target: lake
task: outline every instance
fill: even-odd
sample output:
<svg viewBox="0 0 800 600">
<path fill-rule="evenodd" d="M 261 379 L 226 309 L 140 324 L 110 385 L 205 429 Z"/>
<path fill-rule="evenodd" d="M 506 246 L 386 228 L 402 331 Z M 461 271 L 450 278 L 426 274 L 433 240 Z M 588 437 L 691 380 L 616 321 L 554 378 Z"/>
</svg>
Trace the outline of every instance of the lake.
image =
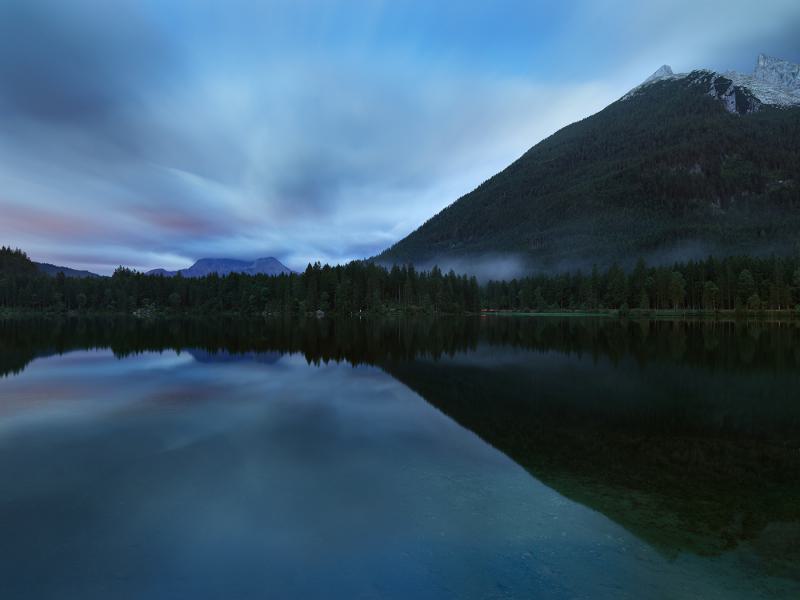
<svg viewBox="0 0 800 600">
<path fill-rule="evenodd" d="M 193 320 L 49 319 L 0 321 L 0 598 L 116 599 L 207 598 L 609 598 L 800 598 L 800 323 L 640 321 L 495 316 L 483 318 Z"/>
</svg>

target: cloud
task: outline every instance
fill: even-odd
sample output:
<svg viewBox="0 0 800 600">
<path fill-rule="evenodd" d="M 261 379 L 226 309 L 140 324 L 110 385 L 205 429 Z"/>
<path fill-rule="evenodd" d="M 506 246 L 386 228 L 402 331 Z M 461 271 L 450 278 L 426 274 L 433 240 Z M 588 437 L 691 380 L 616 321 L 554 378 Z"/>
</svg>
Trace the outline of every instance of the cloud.
<svg viewBox="0 0 800 600">
<path fill-rule="evenodd" d="M 788 47 L 800 18 L 795 3 L 769 2 L 722 11 L 731 3 L 708 5 L 613 2 L 600 12 L 592 2 L 561 7 L 511 2 L 437 5 L 429 3 L 284 3 L 150 1 L 10 0 L 0 5 L 0 206 L 0 237 L 44 261 L 62 260 L 108 273 L 120 262 L 139 268 L 180 268 L 203 256 L 257 257 L 272 254 L 296 269 L 313 260 L 342 261 L 376 254 L 562 126 L 601 109 L 666 61 L 681 69 L 730 61 L 739 69 L 742 56 Z"/>
</svg>

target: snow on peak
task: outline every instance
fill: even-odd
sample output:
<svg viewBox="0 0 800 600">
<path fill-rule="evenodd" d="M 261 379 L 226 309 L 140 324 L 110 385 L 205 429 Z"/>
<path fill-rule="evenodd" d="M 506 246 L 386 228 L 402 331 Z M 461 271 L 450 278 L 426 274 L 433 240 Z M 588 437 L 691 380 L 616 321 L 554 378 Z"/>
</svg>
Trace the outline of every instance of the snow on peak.
<svg viewBox="0 0 800 600">
<path fill-rule="evenodd" d="M 800 105 L 800 65 L 781 59 L 760 54 L 757 59 L 754 71 L 750 74 L 743 74 L 732 70 L 722 74 L 705 70 L 695 71 L 701 75 L 688 82 L 692 84 L 708 84 L 708 94 L 721 100 L 729 112 L 749 113 L 759 110 L 761 104 L 785 107 L 789 106 Z M 687 74 L 675 74 L 668 65 L 663 65 L 641 84 L 623 96 L 623 100 L 630 98 L 649 85 L 662 80 L 687 78 Z"/>
<path fill-rule="evenodd" d="M 794 91 L 800 91 L 800 65 L 792 63 L 786 60 L 770 57 L 764 54 L 759 54 L 753 76 L 756 80 Z"/>
<path fill-rule="evenodd" d="M 790 106 L 800 104 L 800 65 L 793 63 L 789 61 L 760 54 L 757 59 L 755 68 L 752 74 L 741 74 L 732 70 L 724 75 L 731 80 L 735 86 L 747 88 L 761 103 L 778 106 Z"/>
<path fill-rule="evenodd" d="M 645 84 L 662 79 L 667 78 L 674 76 L 673 70 L 670 66 L 665 64 L 658 69 L 649 77 L 642 83 Z"/>
<path fill-rule="evenodd" d="M 670 79 L 674 79 L 684 76 L 682 75 L 676 75 L 669 65 L 664 64 L 659 68 L 639 85 L 629 91 L 622 99 L 626 100 L 637 94 L 641 89 L 653 83 L 664 80 Z"/>
</svg>

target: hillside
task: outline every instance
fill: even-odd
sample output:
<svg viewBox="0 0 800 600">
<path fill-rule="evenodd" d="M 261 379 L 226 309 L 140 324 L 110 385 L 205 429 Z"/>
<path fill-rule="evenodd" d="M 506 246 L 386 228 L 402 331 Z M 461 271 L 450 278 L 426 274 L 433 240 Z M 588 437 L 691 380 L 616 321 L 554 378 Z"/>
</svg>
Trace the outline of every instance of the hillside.
<svg viewBox="0 0 800 600">
<path fill-rule="evenodd" d="M 56 276 L 59 273 L 63 273 L 67 277 L 83 278 L 88 277 L 101 277 L 97 274 L 86 270 L 81 270 L 55 265 L 48 263 L 37 263 L 39 262 L 33 264 L 35 264 L 39 272 L 52 276 Z"/>
<path fill-rule="evenodd" d="M 800 215 L 800 86 L 797 65 L 761 56 L 753 75 L 699 71 L 677 76 L 665 65 L 642 85 L 598 113 L 566 127 L 530 149 L 514 163 L 442 211 L 375 259 L 380 263 L 465 264 L 486 257 L 514 256 L 528 269 L 564 270 L 618 262 L 631 265 L 639 256 L 656 263 L 709 255 L 787 253 L 798 250 Z"/>
</svg>

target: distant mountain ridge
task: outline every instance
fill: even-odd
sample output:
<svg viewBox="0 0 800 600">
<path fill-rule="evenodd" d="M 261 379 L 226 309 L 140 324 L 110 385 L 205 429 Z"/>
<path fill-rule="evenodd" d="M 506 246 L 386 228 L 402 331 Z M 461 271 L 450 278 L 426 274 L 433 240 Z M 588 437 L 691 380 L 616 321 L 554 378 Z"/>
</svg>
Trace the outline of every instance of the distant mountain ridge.
<svg viewBox="0 0 800 600">
<path fill-rule="evenodd" d="M 488 260 L 495 271 L 505 258 L 520 265 L 518 271 L 564 271 L 609 266 L 613 263 L 632 267 L 640 256 L 654 265 L 709 256 L 791 254 L 800 251 L 800 88 L 800 65 L 761 54 L 751 75 L 700 70 L 677 75 L 665 64 L 643 83 L 601 111 L 564 128 L 532 147 L 511 165 L 453 203 L 373 260 L 384 265 L 412 263 L 418 267 L 462 265 L 465 273 Z"/>
<path fill-rule="evenodd" d="M 162 275 L 166 277 L 171 277 L 179 274 L 184 277 L 202 277 L 212 274 L 223 276 L 232 273 L 255 275 L 260 274 L 272 276 L 292 273 L 293 271 L 284 265 L 274 257 L 266 257 L 250 261 L 225 258 L 202 258 L 195 262 L 191 267 L 175 271 L 170 271 L 163 269 L 154 269 L 146 272 L 147 275 Z"/>
<path fill-rule="evenodd" d="M 34 262 L 39 272 L 43 273 L 50 276 L 55 276 L 59 273 L 64 273 L 65 277 L 82 278 L 90 277 L 91 278 L 101 277 L 100 275 L 86 270 L 81 270 L 45 263 Z"/>
<path fill-rule="evenodd" d="M 169 277 L 179 274 L 185 277 L 201 277 L 214 273 L 221 275 L 236 273 L 252 275 L 271 275 L 290 274 L 294 272 L 272 256 L 251 261 L 223 258 L 204 258 L 197 261 L 189 268 L 176 271 L 168 271 L 164 269 L 153 269 L 144 274 L 149 275 L 161 275 Z M 98 278 L 105 277 L 86 270 L 80 270 L 47 263 L 33 262 L 23 250 L 2 246 L 0 250 L 0 272 L 27 274 L 31 275 L 38 272 L 48 276 L 54 277 L 61 273 L 70 278 Z"/>
</svg>

